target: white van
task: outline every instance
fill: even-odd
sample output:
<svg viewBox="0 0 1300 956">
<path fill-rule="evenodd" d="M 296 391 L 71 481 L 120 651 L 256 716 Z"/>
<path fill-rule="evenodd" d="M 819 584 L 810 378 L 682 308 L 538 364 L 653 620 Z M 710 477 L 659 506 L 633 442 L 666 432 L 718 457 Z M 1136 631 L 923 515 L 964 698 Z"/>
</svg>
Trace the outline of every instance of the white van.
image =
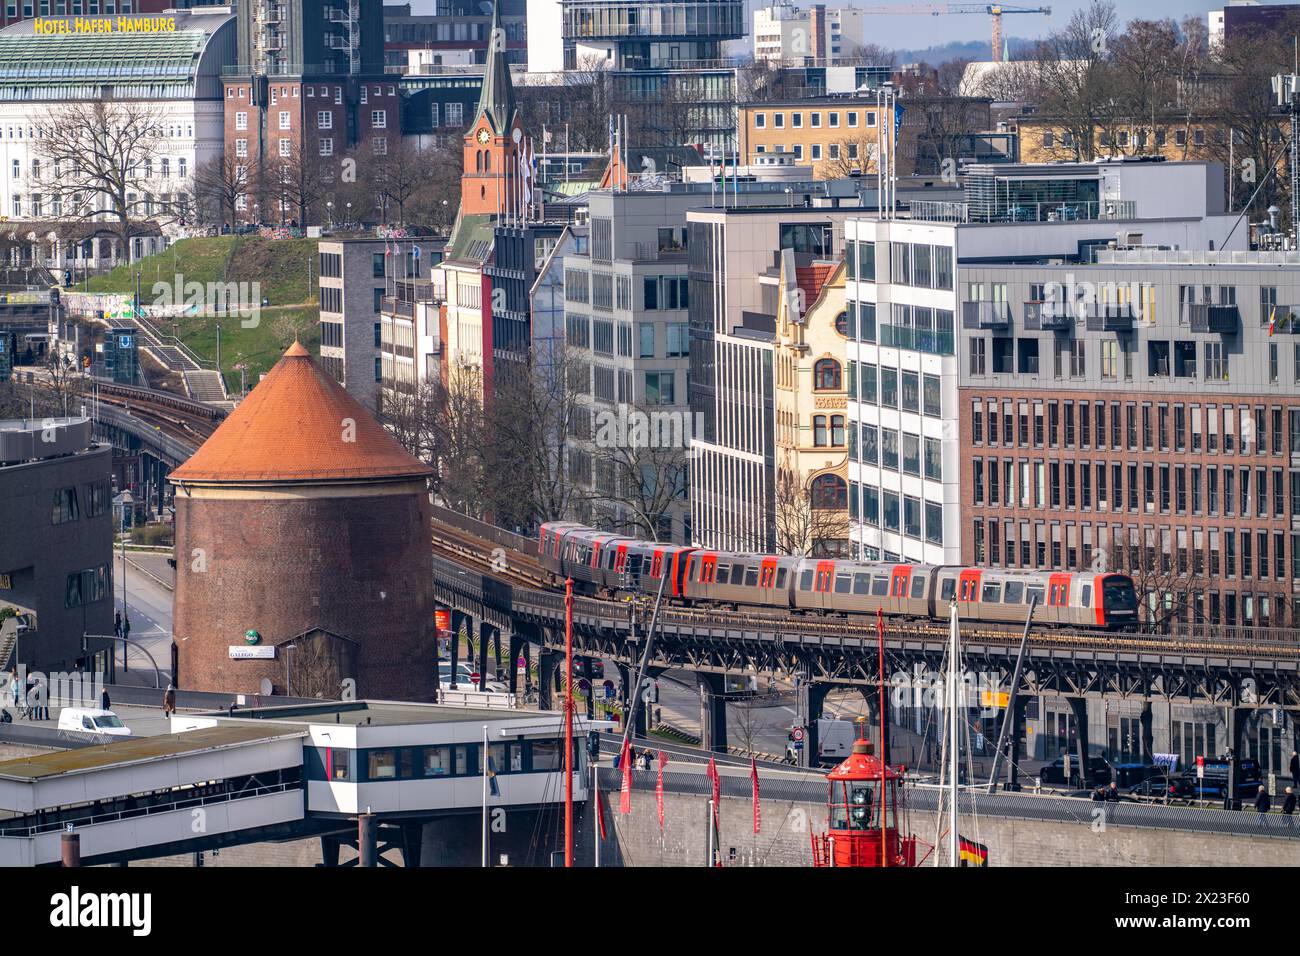
<svg viewBox="0 0 1300 956">
<path fill-rule="evenodd" d="M 117 736 L 132 736 L 132 731 L 124 725 L 120 718 L 111 711 L 101 709 L 65 707 L 59 713 L 58 730 Z"/>
</svg>

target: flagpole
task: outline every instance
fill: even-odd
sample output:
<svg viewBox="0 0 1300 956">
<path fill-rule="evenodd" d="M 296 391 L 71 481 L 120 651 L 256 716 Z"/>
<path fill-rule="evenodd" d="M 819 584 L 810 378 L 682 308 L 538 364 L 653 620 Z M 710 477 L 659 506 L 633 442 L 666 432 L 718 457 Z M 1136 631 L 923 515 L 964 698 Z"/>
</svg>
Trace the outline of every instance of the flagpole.
<svg viewBox="0 0 1300 956">
<path fill-rule="evenodd" d="M 488 725 L 483 725 L 482 780 L 482 833 L 481 866 L 485 868 L 488 867 L 488 752 Z"/>
<path fill-rule="evenodd" d="M 708 858 L 707 866 L 711 869 L 714 865 L 714 858 L 715 852 L 714 839 L 715 835 L 714 816 L 715 811 L 714 802 L 711 797 L 708 802 L 709 808 Z"/>
<path fill-rule="evenodd" d="M 572 578 L 567 578 L 565 586 L 565 691 L 564 695 L 565 783 L 565 868 L 573 867 L 573 704 L 572 695 L 573 659 L 572 628 L 574 595 Z"/>
<path fill-rule="evenodd" d="M 886 720 L 885 709 L 884 658 L 884 628 L 883 609 L 878 606 L 877 615 L 878 649 L 879 715 L 879 755 L 882 771 L 880 792 L 881 796 L 880 812 L 881 858 L 882 867 L 888 867 L 886 816 L 887 812 L 887 786 L 888 764 L 885 740 L 885 726 Z"/>
<path fill-rule="evenodd" d="M 600 801 L 598 774 L 598 765 L 593 762 L 592 767 L 593 793 L 593 806 L 595 810 L 593 814 L 594 842 L 594 851 L 595 867 L 599 868 L 601 864 L 601 853 L 600 816 L 599 799 Z"/>
<path fill-rule="evenodd" d="M 958 710 L 958 677 L 959 631 L 957 602 L 953 600 L 950 611 L 950 635 L 948 680 L 949 686 L 949 735 L 951 739 L 948 756 L 950 761 L 950 774 L 949 841 L 951 866 L 958 867 L 958 801 L 959 797 L 958 778 L 959 757 L 958 734 L 959 719 Z"/>
</svg>

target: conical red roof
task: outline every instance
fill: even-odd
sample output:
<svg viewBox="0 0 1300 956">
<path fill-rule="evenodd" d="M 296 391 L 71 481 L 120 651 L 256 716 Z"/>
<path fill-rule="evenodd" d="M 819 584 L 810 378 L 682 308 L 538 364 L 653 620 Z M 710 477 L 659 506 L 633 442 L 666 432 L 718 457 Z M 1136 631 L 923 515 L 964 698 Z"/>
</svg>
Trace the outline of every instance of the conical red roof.
<svg viewBox="0 0 1300 956">
<path fill-rule="evenodd" d="M 408 453 L 351 395 L 313 362 L 307 350 L 296 340 L 275 366 L 227 418 L 192 457 L 171 473 L 171 480 L 231 482 L 302 482 L 360 480 L 380 478 L 425 477 L 432 469 Z"/>
</svg>

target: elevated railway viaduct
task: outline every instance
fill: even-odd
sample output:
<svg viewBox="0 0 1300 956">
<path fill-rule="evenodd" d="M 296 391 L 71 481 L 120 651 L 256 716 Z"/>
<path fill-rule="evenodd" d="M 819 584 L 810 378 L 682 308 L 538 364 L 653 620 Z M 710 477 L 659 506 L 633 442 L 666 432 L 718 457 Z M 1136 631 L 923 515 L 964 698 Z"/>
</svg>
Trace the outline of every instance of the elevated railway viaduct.
<svg viewBox="0 0 1300 956">
<path fill-rule="evenodd" d="M 1294 716 L 1300 711 L 1300 633 L 1290 630 L 1185 626 L 1160 635 L 1032 628 L 1014 710 L 1007 784 L 1014 787 L 1026 703 L 1042 695 L 1063 697 L 1075 715 L 1078 755 L 1089 753 L 1086 699 L 1103 697 L 1143 700 L 1143 755 L 1151 755 L 1150 701 L 1171 700 L 1211 705 L 1223 711 L 1235 753 L 1240 753 L 1245 719 L 1258 708 L 1282 708 Z M 805 755 L 817 752 L 816 727 L 827 693 L 836 688 L 859 688 L 874 719 L 878 694 L 878 638 L 874 620 L 663 606 L 649 659 L 651 677 L 673 667 L 695 671 L 702 696 L 703 746 L 718 752 L 727 749 L 725 676 L 758 673 L 797 675 L 798 723 L 806 728 Z M 544 707 L 549 703 L 564 645 L 564 598 L 534 560 L 532 541 L 440 509 L 435 509 L 434 599 L 453 611 L 453 633 L 478 631 L 479 673 L 485 676 L 489 643 L 499 653 L 508 646 L 511 661 L 539 646 L 539 690 Z M 577 655 L 607 657 L 617 663 L 627 697 L 631 673 L 645 645 L 653 594 L 622 601 L 583 596 L 574 600 L 573 637 Z M 947 625 L 928 620 L 888 619 L 884 639 L 886 681 L 921 672 L 941 673 L 948 642 Z M 1019 628 L 962 628 L 962 651 L 966 668 L 987 677 L 983 685 L 1009 690 L 1022 640 Z M 516 668 L 510 667 L 511 690 L 516 690 Z M 636 732 L 643 732 L 643 712 L 638 712 Z"/>
</svg>

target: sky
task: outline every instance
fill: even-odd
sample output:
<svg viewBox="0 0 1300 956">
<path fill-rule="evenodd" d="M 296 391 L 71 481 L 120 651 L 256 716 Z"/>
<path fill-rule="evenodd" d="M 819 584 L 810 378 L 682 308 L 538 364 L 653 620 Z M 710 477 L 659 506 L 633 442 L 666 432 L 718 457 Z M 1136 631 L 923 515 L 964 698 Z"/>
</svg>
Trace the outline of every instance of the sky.
<svg viewBox="0 0 1300 956">
<path fill-rule="evenodd" d="M 954 41 L 989 40 L 991 36 L 990 18 L 985 13 L 954 15 L 878 15 L 872 19 L 871 41 L 887 47 L 909 49 L 921 49 Z M 1004 33 L 1012 37 L 1031 39 L 1040 37 L 1065 25 L 1076 10 L 1088 7 L 1088 0 L 1008 0 L 1010 5 L 1032 7 L 1044 6 L 1052 8 L 1052 15 L 1032 14 L 1005 14 L 1003 18 Z M 1194 14 L 1203 21 L 1210 10 L 1223 8 L 1224 0 L 1114 0 L 1121 22 L 1132 18 L 1161 19 L 1168 17 L 1178 20 Z M 877 3 L 824 0 L 827 6 L 856 6 L 864 9 L 910 2 L 910 0 L 881 0 Z M 750 10 L 769 5 L 765 0 L 750 0 Z M 811 0 L 796 0 L 797 6 L 806 7 Z M 944 0 L 919 0 L 920 5 Z"/>
</svg>

